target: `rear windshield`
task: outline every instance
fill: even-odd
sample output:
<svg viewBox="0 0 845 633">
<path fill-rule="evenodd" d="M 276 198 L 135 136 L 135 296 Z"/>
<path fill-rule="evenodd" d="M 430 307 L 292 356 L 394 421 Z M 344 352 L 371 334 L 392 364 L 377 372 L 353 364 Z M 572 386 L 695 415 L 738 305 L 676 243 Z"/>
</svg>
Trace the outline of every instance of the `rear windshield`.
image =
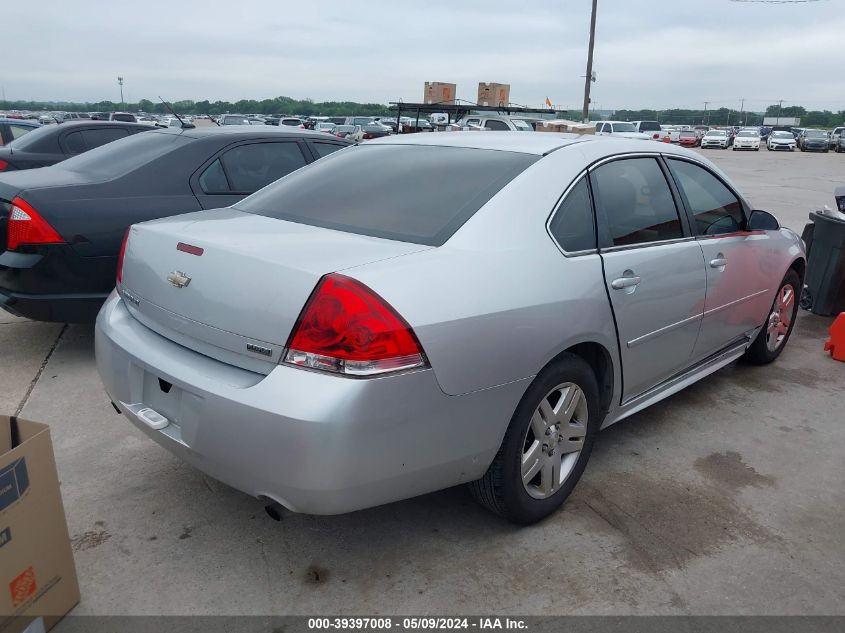
<svg viewBox="0 0 845 633">
<path fill-rule="evenodd" d="M 55 126 L 47 125 L 36 129 L 22 136 L 12 140 L 6 147 L 11 147 L 15 150 L 25 151 L 29 151 L 39 144 L 43 137 L 47 137 L 55 134 Z M 54 142 L 57 152 L 58 146 L 55 140 Z"/>
<path fill-rule="evenodd" d="M 641 132 L 650 131 L 661 131 L 660 125 L 655 121 L 643 121 L 639 123 L 639 128 Z"/>
<path fill-rule="evenodd" d="M 481 207 L 509 182 L 537 160 L 538 156 L 521 153 L 448 147 L 401 145 L 369 145 L 354 147 L 335 153 L 272 184 L 234 205 L 238 210 L 283 220 L 376 237 L 435 246 L 441 246 Z"/>
<path fill-rule="evenodd" d="M 60 168 L 96 176 L 106 180 L 118 177 L 194 140 L 183 135 L 164 132 L 147 131 L 114 141 L 68 159 L 59 164 Z"/>
</svg>

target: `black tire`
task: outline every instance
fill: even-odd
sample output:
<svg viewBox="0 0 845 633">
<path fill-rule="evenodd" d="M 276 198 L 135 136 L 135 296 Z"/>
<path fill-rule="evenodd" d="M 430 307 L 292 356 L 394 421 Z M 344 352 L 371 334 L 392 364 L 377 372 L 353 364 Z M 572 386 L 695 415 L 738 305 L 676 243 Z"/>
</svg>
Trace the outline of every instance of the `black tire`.
<svg viewBox="0 0 845 633">
<path fill-rule="evenodd" d="M 793 290 L 792 309 L 790 323 L 782 341 L 774 350 L 770 350 L 767 344 L 767 326 L 769 322 L 769 317 L 767 313 L 767 318 L 754 341 L 745 352 L 743 360 L 754 365 L 764 365 L 773 362 L 781 353 L 787 344 L 795 325 L 799 305 L 802 291 L 802 281 L 795 270 L 790 269 L 778 287 L 778 291 L 769 314 L 774 310 L 774 302 L 777 302 L 784 287 L 789 284 Z"/>
<path fill-rule="evenodd" d="M 595 437 L 601 425 L 598 387 L 596 377 L 590 366 L 581 357 L 566 353 L 543 370 L 534 380 L 522 398 L 513 415 L 499 450 L 484 477 L 468 484 L 471 493 L 482 506 L 512 522 L 520 524 L 532 524 L 555 512 L 570 494 L 580 478 L 589 458 Z M 562 383 L 572 383 L 580 388 L 586 400 L 587 410 L 587 420 L 583 446 L 571 471 L 557 491 L 543 499 L 533 498 L 526 490 L 522 480 L 521 463 L 526 436 L 535 412 L 549 392 Z"/>
</svg>

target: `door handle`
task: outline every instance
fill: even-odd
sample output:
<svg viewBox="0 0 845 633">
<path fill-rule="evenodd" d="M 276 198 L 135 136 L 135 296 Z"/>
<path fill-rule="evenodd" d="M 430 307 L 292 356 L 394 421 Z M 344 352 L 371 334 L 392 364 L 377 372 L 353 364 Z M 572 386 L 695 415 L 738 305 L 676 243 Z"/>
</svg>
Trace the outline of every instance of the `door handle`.
<svg viewBox="0 0 845 633">
<path fill-rule="evenodd" d="M 712 259 L 709 263 L 710 267 L 715 268 L 724 268 L 727 263 L 727 259 L 721 255 L 716 258 Z"/>
<path fill-rule="evenodd" d="M 638 286 L 641 282 L 641 277 L 637 276 L 627 276 L 625 277 L 617 278 L 611 282 L 611 287 L 615 289 L 621 289 L 632 288 Z"/>
</svg>

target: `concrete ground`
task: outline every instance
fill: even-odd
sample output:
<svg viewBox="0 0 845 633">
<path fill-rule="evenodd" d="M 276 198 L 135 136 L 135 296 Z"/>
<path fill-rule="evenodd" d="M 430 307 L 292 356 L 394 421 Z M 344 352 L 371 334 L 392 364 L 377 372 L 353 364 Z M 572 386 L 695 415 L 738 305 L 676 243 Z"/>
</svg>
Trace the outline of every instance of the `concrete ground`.
<svg viewBox="0 0 845 633">
<path fill-rule="evenodd" d="M 418 613 L 621 614 L 845 614 L 845 417 L 842 413 L 845 364 L 832 361 L 821 349 L 830 320 L 802 313 L 790 344 L 776 364 L 760 368 L 732 365 L 653 407 L 601 433 L 585 475 L 563 510 L 535 527 L 519 528 L 502 522 L 476 506 L 462 487 L 346 516 L 318 517 L 288 514 L 278 523 L 267 518 L 259 502 L 202 475 L 147 439 L 111 408 L 94 368 L 91 327 L 33 323 L 8 317 L 0 317 L 0 403 L 5 410 L 50 424 L 82 594 L 76 614 L 304 614 L 315 613 L 396 614 Z M 842 156 L 719 152 L 705 153 L 725 168 L 759 208 L 771 210 L 799 231 L 810 208 L 829 202 L 845 166 Z"/>
</svg>

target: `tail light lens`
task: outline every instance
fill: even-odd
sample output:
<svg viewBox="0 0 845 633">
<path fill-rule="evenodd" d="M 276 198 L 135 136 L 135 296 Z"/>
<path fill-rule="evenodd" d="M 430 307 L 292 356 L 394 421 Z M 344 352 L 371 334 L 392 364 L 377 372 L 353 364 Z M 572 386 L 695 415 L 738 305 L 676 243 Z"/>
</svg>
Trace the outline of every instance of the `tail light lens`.
<svg viewBox="0 0 845 633">
<path fill-rule="evenodd" d="M 38 245 L 42 244 L 64 243 L 63 239 L 47 221 L 42 218 L 32 206 L 20 197 L 15 197 L 12 202 L 7 228 L 7 250 L 14 250 L 24 244 Z"/>
<path fill-rule="evenodd" d="M 370 376 L 428 366 L 422 348 L 408 323 L 382 298 L 362 283 L 339 274 L 330 274 L 322 278 L 303 309 L 288 342 L 285 362 L 292 365 L 352 376 Z"/>
<path fill-rule="evenodd" d="M 372 139 L 373 137 L 374 136 L 370 133 L 364 133 L 363 138 L 364 139 Z"/>
<path fill-rule="evenodd" d="M 659 139 L 660 136 L 659 133 L 654 133 L 653 135 L 653 139 Z"/>
<path fill-rule="evenodd" d="M 116 282 L 119 286 L 122 282 L 123 274 L 123 269 L 125 254 L 130 234 L 131 227 L 126 230 L 123 238 L 120 249 L 117 263 Z"/>
<path fill-rule="evenodd" d="M 5 161 L 1 159 L 0 160 L 0 171 L 4 171 L 8 167 L 8 163 Z"/>
</svg>

